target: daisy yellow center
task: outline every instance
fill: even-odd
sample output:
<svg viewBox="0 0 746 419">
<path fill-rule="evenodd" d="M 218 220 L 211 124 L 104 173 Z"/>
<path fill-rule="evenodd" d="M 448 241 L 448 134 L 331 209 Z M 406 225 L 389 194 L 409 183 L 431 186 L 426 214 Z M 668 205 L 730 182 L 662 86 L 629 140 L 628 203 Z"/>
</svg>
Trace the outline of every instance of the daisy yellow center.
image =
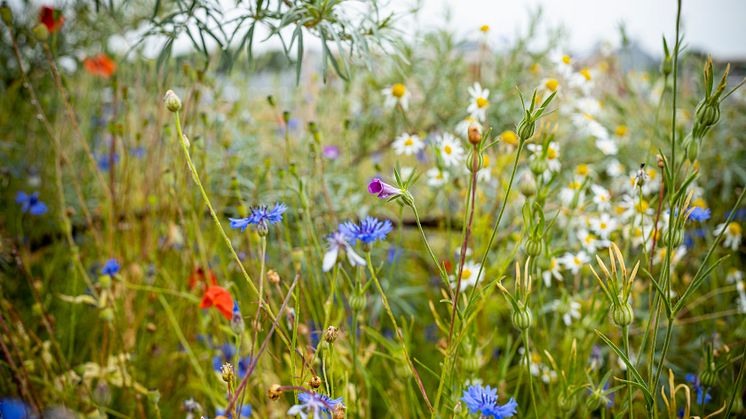
<svg viewBox="0 0 746 419">
<path fill-rule="evenodd" d="M 412 146 L 414 144 L 414 140 L 410 137 L 409 137 L 405 140 L 404 144 L 407 146 Z"/>
<path fill-rule="evenodd" d="M 647 201 L 645 200 L 641 200 L 641 201 L 639 204 L 635 205 L 635 207 L 638 211 L 639 212 L 645 212 L 649 207 L 649 205 Z"/>
<path fill-rule="evenodd" d="M 739 223 L 735 222 L 731 222 L 728 226 L 728 230 L 731 235 L 736 236 L 740 236 L 742 232 L 742 229 Z"/>
<path fill-rule="evenodd" d="M 489 156 L 486 154 L 484 154 L 483 157 L 483 167 L 485 168 L 489 167 L 490 163 Z"/>
<path fill-rule="evenodd" d="M 516 145 L 518 144 L 518 140 L 516 134 L 512 131 L 504 131 L 501 135 L 502 140 L 506 143 L 512 145 Z"/>
<path fill-rule="evenodd" d="M 625 208 L 622 206 L 618 206 L 614 208 L 617 215 L 620 215 L 624 213 L 625 212 Z"/>
<path fill-rule="evenodd" d="M 557 263 L 556 259 L 553 258 L 550 263 L 550 269 L 553 270 L 557 267 Z"/>
<path fill-rule="evenodd" d="M 443 149 L 444 153 L 448 154 L 449 155 L 453 152 L 452 147 L 449 145 L 445 145 Z"/>
<path fill-rule="evenodd" d="M 581 183 L 577 181 L 573 181 L 567 186 L 571 189 L 576 190 L 580 189 L 581 185 Z"/>
<path fill-rule="evenodd" d="M 489 101 L 485 98 L 483 97 L 479 97 L 476 99 L 476 103 L 478 107 L 479 108 L 483 108 L 489 105 Z"/>
<path fill-rule="evenodd" d="M 444 177 L 442 172 L 438 172 L 436 176 L 436 179 L 441 180 L 444 178 Z"/>
<path fill-rule="evenodd" d="M 563 55 L 562 58 L 562 62 L 565 64 L 570 64 L 571 62 L 571 57 L 567 55 Z"/>
<path fill-rule="evenodd" d="M 472 273 L 472 271 L 468 268 L 464 268 L 462 272 L 462 279 L 466 279 L 467 280 L 471 277 Z"/>
<path fill-rule="evenodd" d="M 576 173 L 579 175 L 584 176 L 588 174 L 589 170 L 589 168 L 587 164 L 581 164 L 576 167 Z"/>
<path fill-rule="evenodd" d="M 702 208 L 707 208 L 707 205 L 703 198 L 697 198 L 692 202 L 692 206 L 696 206 Z"/>
<path fill-rule="evenodd" d="M 490 29 L 489 25 L 483 25 L 480 27 L 480 31 L 485 33 L 489 31 Z"/>
<path fill-rule="evenodd" d="M 648 169 L 647 172 L 647 174 L 650 180 L 655 180 L 657 177 L 657 173 L 656 171 L 652 169 Z"/>
<path fill-rule="evenodd" d="M 633 237 L 641 237 L 642 235 L 642 230 L 638 227 L 637 227 L 633 229 L 632 232 Z"/>
<path fill-rule="evenodd" d="M 400 98 L 404 96 L 406 92 L 406 88 L 403 84 L 399 83 L 397 83 L 392 86 L 391 90 L 391 94 L 395 97 Z"/>
<path fill-rule="evenodd" d="M 583 113 L 583 117 L 587 120 L 591 121 L 595 119 L 594 118 L 590 113 Z"/>
<path fill-rule="evenodd" d="M 575 256 L 573 258 L 573 263 L 578 266 L 582 264 L 582 262 L 579 257 Z M 593 239 L 589 236 L 586 241 L 592 240 Z"/>
<path fill-rule="evenodd" d="M 547 153 L 547 158 L 550 160 L 557 158 L 558 154 L 558 153 L 555 148 L 549 147 Z"/>
<path fill-rule="evenodd" d="M 585 79 L 586 81 L 590 81 L 592 77 L 590 71 L 589 72 L 588 68 L 584 68 L 579 71 L 579 72 Z"/>
<path fill-rule="evenodd" d="M 607 223 L 603 222 L 602 221 L 599 225 L 600 229 L 602 230 L 606 230 L 608 226 L 607 227 Z"/>
<path fill-rule="evenodd" d="M 541 68 L 539 64 L 538 63 L 534 63 L 529 67 L 529 71 L 533 74 L 537 74 L 540 72 Z"/>
<path fill-rule="evenodd" d="M 553 92 L 556 91 L 559 86 L 559 84 L 558 80 L 554 79 L 548 79 L 545 83 L 546 88 Z"/>
<path fill-rule="evenodd" d="M 616 136 L 621 137 L 625 136 L 626 135 L 628 131 L 628 127 L 625 125 L 618 125 L 615 130 L 615 132 Z"/>
<path fill-rule="evenodd" d="M 536 353 L 532 353 L 531 358 L 532 362 L 537 364 L 541 362 L 541 358 L 539 354 Z"/>
</svg>

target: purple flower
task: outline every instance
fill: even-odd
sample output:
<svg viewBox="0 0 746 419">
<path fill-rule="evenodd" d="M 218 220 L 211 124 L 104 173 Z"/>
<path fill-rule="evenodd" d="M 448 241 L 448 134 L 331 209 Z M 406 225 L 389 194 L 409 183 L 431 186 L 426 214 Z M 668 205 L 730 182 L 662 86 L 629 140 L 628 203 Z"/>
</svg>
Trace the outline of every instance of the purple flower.
<svg viewBox="0 0 746 419">
<path fill-rule="evenodd" d="M 401 194 L 402 190 L 384 182 L 379 178 L 375 178 L 370 181 L 368 187 L 368 191 L 372 194 L 377 195 L 378 198 L 384 199 Z"/>
<path fill-rule="evenodd" d="M 511 417 L 517 413 L 517 403 L 512 397 L 505 405 L 498 405 L 497 389 L 493 389 L 488 384 L 485 388 L 480 385 L 473 385 L 464 390 L 461 400 L 467 405 L 467 407 L 472 414 L 480 413 L 484 417 L 492 416 L 494 418 L 499 419 Z"/>
<path fill-rule="evenodd" d="M 340 155 L 340 151 L 338 147 L 334 145 L 326 145 L 328 146 L 324 146 L 322 151 L 325 158 L 332 160 L 336 160 L 339 156 Z"/>
<path fill-rule="evenodd" d="M 42 215 L 46 213 L 48 209 L 45 203 L 39 200 L 39 193 L 35 192 L 31 194 L 27 194 L 22 191 L 18 191 L 16 198 L 16 203 L 20 204 L 22 212 L 37 216 L 38 215 Z"/>
<path fill-rule="evenodd" d="M 242 406 L 239 412 L 239 416 L 242 418 L 246 418 L 252 416 L 252 406 L 248 404 Z M 216 416 L 223 416 L 227 418 L 232 418 L 232 413 L 228 412 L 224 409 L 216 408 Z"/>
<path fill-rule="evenodd" d="M 710 209 L 706 208 L 697 207 L 693 207 L 688 219 L 700 222 L 708 219 L 711 217 L 711 213 Z"/>
<path fill-rule="evenodd" d="M 354 240 L 354 238 L 346 235 L 342 230 L 342 225 L 340 225 L 339 230 L 331 234 L 327 239 L 329 247 L 323 258 L 322 268 L 324 272 L 330 271 L 336 263 L 340 250 L 347 256 L 350 265 L 355 266 L 363 266 L 366 264 L 365 260 L 354 251 L 349 242 L 350 241 Z"/>
<path fill-rule="evenodd" d="M 685 376 L 686 381 L 690 383 L 693 389 L 697 394 L 697 404 L 704 404 L 708 403 L 711 399 L 710 393 L 705 391 L 698 376 L 690 373 Z"/>
<path fill-rule="evenodd" d="M 332 399 L 328 396 L 316 393 L 299 393 L 298 398 L 299 404 L 294 405 L 288 410 L 287 414 L 291 416 L 300 416 L 304 418 L 310 417 L 315 418 L 323 417 L 322 414 L 326 413 L 328 414 L 330 409 L 335 409 L 337 405 L 342 404 L 342 398 Z"/>
<path fill-rule="evenodd" d="M 113 258 L 108 260 L 107 261 L 102 268 L 101 273 L 103 275 L 107 275 L 112 276 L 119 272 L 120 270 L 120 266 L 117 260 Z"/>
</svg>

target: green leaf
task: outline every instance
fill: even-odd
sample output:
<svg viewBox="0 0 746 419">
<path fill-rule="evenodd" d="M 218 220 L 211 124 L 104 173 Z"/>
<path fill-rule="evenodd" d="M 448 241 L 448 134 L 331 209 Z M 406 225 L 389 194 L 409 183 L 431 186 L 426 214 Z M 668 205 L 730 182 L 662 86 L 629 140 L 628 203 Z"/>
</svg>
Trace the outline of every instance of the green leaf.
<svg viewBox="0 0 746 419">
<path fill-rule="evenodd" d="M 627 371 L 629 371 L 643 393 L 648 404 L 649 405 L 653 403 L 654 399 L 650 391 L 645 384 L 645 382 L 640 374 L 635 367 L 622 350 L 615 345 L 610 339 L 597 329 L 593 330 L 622 360 L 627 367 Z"/>
</svg>

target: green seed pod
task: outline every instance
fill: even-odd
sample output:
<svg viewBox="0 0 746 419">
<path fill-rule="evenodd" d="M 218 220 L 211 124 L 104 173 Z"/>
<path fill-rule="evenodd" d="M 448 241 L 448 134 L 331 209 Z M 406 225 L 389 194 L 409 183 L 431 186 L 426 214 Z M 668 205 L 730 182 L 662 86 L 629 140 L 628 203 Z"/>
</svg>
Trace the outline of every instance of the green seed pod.
<svg viewBox="0 0 746 419">
<path fill-rule="evenodd" d="M 540 158 L 536 158 L 530 162 L 529 167 L 532 173 L 533 173 L 538 176 L 539 175 L 543 174 L 548 168 L 548 164 L 545 159 Z"/>
<path fill-rule="evenodd" d="M 558 399 L 558 405 L 560 409 L 564 412 L 569 413 L 575 410 L 577 406 L 577 398 L 572 395 L 566 394 L 563 392 Z"/>
<path fill-rule="evenodd" d="M 711 103 L 708 101 L 701 102 L 696 111 L 696 115 L 697 121 L 705 127 L 709 127 L 715 124 L 719 120 L 720 114 L 719 107 L 717 103 Z"/>
<path fill-rule="evenodd" d="M 532 237 L 527 239 L 524 245 L 524 249 L 528 256 L 535 257 L 541 254 L 542 248 L 542 242 L 541 238 L 534 238 Z"/>
<path fill-rule="evenodd" d="M 467 171 L 472 172 L 472 171 L 477 172 L 483 167 L 484 158 L 482 154 L 477 152 L 475 156 L 473 148 L 471 149 L 468 154 L 465 160 L 465 164 Z M 476 161 L 476 166 L 475 163 L 475 159 Z"/>
<path fill-rule="evenodd" d="M 48 29 L 44 24 L 40 23 L 33 28 L 32 31 L 37 41 L 42 41 L 42 42 L 47 40 L 49 35 L 49 33 Z"/>
<path fill-rule="evenodd" d="M 476 354 L 470 355 L 462 358 L 462 366 L 466 371 L 471 372 L 476 372 L 480 369 L 482 364 L 480 357 Z"/>
<path fill-rule="evenodd" d="M 365 294 L 361 294 L 355 293 L 349 297 L 349 301 L 350 307 L 354 312 L 359 312 L 365 309 L 367 303 L 367 299 Z"/>
<path fill-rule="evenodd" d="M 517 129 L 517 133 L 519 137 L 522 141 L 526 141 L 532 137 L 535 131 L 535 122 L 524 118 L 519 125 Z"/>
<path fill-rule="evenodd" d="M 518 185 L 520 193 L 527 197 L 531 197 L 537 193 L 537 186 L 535 181 L 533 177 L 527 173 L 525 173 L 522 175 Z"/>
<path fill-rule="evenodd" d="M 700 374 L 700 380 L 704 387 L 714 387 L 717 383 L 717 379 L 718 379 L 717 375 L 713 370 L 708 368 Z"/>
<path fill-rule="evenodd" d="M 114 316 L 113 309 L 109 307 L 105 308 L 99 312 L 99 318 L 104 321 L 108 322 L 112 321 Z"/>
<path fill-rule="evenodd" d="M 675 248 L 681 245 L 683 241 L 683 233 L 681 230 L 677 229 L 673 231 L 673 234 L 669 234 L 672 232 L 667 232 L 665 236 L 665 243 L 669 243 L 670 240 L 670 245 Z"/>
<path fill-rule="evenodd" d="M 603 405 L 607 404 L 609 400 L 603 393 L 603 389 L 598 388 L 593 390 L 586 401 L 586 405 L 589 410 L 593 411 L 597 409 Z"/>
<path fill-rule="evenodd" d="M 673 61 L 671 56 L 666 56 L 661 64 L 661 73 L 665 76 L 670 75 L 673 69 Z"/>
<path fill-rule="evenodd" d="M 621 327 L 624 327 L 629 325 L 633 322 L 634 318 L 634 313 L 630 304 L 629 303 L 625 303 L 621 305 L 614 305 L 612 309 L 612 318 L 615 324 Z"/>
<path fill-rule="evenodd" d="M 525 330 L 531 327 L 532 323 L 532 316 L 530 311 L 525 307 L 523 307 L 518 310 L 513 312 L 512 317 L 512 322 L 515 328 L 521 330 Z"/>
<path fill-rule="evenodd" d="M 176 112 L 180 110 L 182 105 L 179 97 L 172 90 L 168 90 L 164 96 L 163 100 L 165 105 L 168 110 L 172 112 Z"/>
</svg>

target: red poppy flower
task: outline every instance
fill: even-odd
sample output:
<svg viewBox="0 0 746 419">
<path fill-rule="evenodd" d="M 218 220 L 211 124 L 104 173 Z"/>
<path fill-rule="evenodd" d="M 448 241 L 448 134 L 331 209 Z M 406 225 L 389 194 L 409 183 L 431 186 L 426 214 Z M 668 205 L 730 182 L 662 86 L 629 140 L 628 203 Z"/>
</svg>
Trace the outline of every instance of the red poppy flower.
<svg viewBox="0 0 746 419">
<path fill-rule="evenodd" d="M 221 312 L 226 319 L 230 320 L 232 319 L 233 301 L 228 291 L 219 286 L 214 285 L 207 288 L 199 307 L 203 309 L 215 306 L 214 307 Z"/>
<path fill-rule="evenodd" d="M 203 268 L 198 266 L 192 272 L 189 277 L 188 284 L 189 289 L 192 290 L 197 286 L 198 281 L 203 282 L 206 288 L 212 285 L 217 285 L 217 281 L 215 273 L 210 269 L 208 271 L 206 275 Z"/>
<path fill-rule="evenodd" d="M 444 270 L 449 274 L 453 274 L 453 265 L 451 261 L 449 260 L 443 260 L 442 263 Z"/>
<path fill-rule="evenodd" d="M 40 10 L 39 19 L 40 22 L 45 25 L 50 33 L 55 32 L 61 28 L 64 22 L 64 17 L 61 12 L 61 11 L 53 7 L 47 6 L 43 6 Z"/>
<path fill-rule="evenodd" d="M 111 77 L 116 70 L 117 66 L 115 62 L 105 54 L 101 53 L 93 57 L 86 58 L 83 63 L 86 70 L 92 75 L 107 78 Z"/>
</svg>

